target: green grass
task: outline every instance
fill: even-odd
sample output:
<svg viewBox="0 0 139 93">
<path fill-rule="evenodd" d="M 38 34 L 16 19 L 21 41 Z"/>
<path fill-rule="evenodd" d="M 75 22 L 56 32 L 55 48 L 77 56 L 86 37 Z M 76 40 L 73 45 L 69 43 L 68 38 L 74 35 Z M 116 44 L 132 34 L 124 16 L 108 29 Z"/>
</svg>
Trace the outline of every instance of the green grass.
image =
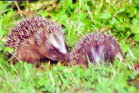
<svg viewBox="0 0 139 93">
<path fill-rule="evenodd" d="M 18 13 L 17 15 L 17 10 L 13 10 L 12 6 L 14 3 L 10 1 L 6 2 L 0 2 L 0 9 L 1 7 L 0 16 L 0 52 L 0 93 L 60 93 L 76 93 L 74 92 L 81 93 L 120 93 L 138 93 L 139 91 L 138 87 L 139 81 L 138 77 L 139 71 L 134 70 L 134 62 L 138 63 L 139 51 L 139 45 L 136 43 L 139 42 L 139 4 L 138 0 L 74 0 L 75 2 L 73 4 L 72 0 L 62 0 L 57 3 L 55 8 L 48 12 L 45 11 L 45 5 L 39 1 L 30 3 L 27 6 L 26 2 L 22 2 L 19 6 L 24 6 L 23 12 L 28 11 L 26 10 L 30 9 L 36 13 L 34 15 L 40 14 L 43 17 L 48 17 L 53 20 L 59 23 L 64 25 L 63 31 L 65 31 L 66 41 L 70 50 L 75 44 L 84 34 L 92 32 L 96 30 L 108 27 L 110 29 L 105 32 L 114 35 L 119 42 L 124 53 L 127 53 L 126 58 L 124 62 L 120 62 L 115 59 L 114 65 L 107 66 L 105 65 L 91 65 L 87 68 L 83 68 L 78 66 L 71 66 L 73 67 L 66 66 L 62 66 L 59 64 L 57 64 L 50 69 L 50 65 L 47 63 L 41 65 L 45 67 L 45 71 L 40 68 L 36 69 L 33 64 L 29 64 L 25 62 L 19 62 L 14 65 L 8 63 L 8 62 L 5 58 L 6 51 L 12 51 L 8 48 L 3 47 L 4 42 L 8 33 L 13 26 L 15 22 L 23 19 Z M 42 4 L 43 6 L 39 8 L 35 8 L 41 6 Z M 30 7 L 34 5 L 37 7 Z M 132 82 L 134 80 L 137 82 Z"/>
<path fill-rule="evenodd" d="M 12 92 L 19 93 L 26 93 L 30 92 L 32 93 L 36 92 L 39 93 L 43 92 L 47 92 L 51 93 L 52 92 L 61 93 L 69 92 L 67 93 L 77 92 L 81 93 L 82 92 L 87 92 L 106 93 L 134 93 L 138 90 L 131 83 L 131 85 L 126 81 L 128 81 L 135 78 L 136 77 L 138 73 L 133 70 L 129 68 L 128 64 L 126 63 L 115 62 L 115 64 L 111 66 L 94 65 L 90 65 L 89 68 L 82 68 L 77 66 L 69 67 L 62 66 L 58 64 L 51 69 L 50 70 L 49 64 L 45 65 L 45 72 L 40 69 L 35 69 L 35 67 L 30 64 L 25 63 L 21 62 L 23 63 L 18 63 L 15 65 L 3 64 L 5 65 L 0 65 L 1 68 L 0 73 L 0 79 L 1 83 L 0 85 L 1 89 L 0 91 L 6 93 Z"/>
</svg>

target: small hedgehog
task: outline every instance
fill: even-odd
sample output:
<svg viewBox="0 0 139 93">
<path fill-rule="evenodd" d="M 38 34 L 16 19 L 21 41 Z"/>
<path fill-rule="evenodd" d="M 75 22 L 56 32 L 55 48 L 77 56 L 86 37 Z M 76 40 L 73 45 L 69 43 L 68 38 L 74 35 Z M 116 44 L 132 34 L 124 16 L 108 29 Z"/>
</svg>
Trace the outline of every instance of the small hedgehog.
<svg viewBox="0 0 139 93">
<path fill-rule="evenodd" d="M 37 16 L 33 16 L 35 17 L 26 18 L 22 21 L 15 25 L 15 27 L 10 31 L 12 32 L 8 35 L 8 39 L 5 45 L 11 48 L 14 48 L 15 50 L 15 55 L 13 60 L 15 61 L 19 61 L 20 60 L 32 63 L 39 62 L 41 58 L 42 59 L 45 58 L 49 59 L 53 61 L 64 61 L 68 58 L 68 54 L 67 47 L 65 43 L 64 33 L 62 32 L 62 28 L 56 23 L 52 21 L 41 18 L 43 17 Z M 10 54 L 14 55 L 13 53 Z"/>
<path fill-rule="evenodd" d="M 72 50 L 69 57 L 69 64 L 72 65 L 76 64 L 80 65 L 81 64 L 87 66 L 88 66 L 88 60 L 89 58 L 90 62 L 96 63 L 97 62 L 103 63 L 107 61 L 113 62 L 115 57 L 117 56 L 120 61 L 122 60 L 122 53 L 121 49 L 119 45 L 114 38 L 105 34 L 96 32 L 94 33 L 90 33 L 86 35 L 78 42 L 76 44 Z"/>
</svg>

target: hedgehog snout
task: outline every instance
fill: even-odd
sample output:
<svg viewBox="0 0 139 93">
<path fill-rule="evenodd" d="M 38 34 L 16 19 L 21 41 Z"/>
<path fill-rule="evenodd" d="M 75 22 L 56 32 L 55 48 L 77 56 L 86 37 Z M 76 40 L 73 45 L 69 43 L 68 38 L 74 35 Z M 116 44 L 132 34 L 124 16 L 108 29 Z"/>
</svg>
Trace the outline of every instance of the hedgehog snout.
<svg viewBox="0 0 139 93">
<path fill-rule="evenodd" d="M 101 59 L 98 55 L 97 53 L 96 56 L 95 55 L 94 60 L 96 63 L 101 61 Z"/>
<path fill-rule="evenodd" d="M 60 55 L 56 57 L 56 59 L 62 62 L 67 61 L 68 61 L 69 55 L 69 53 L 65 53 L 67 54 L 58 54 Z"/>
<path fill-rule="evenodd" d="M 70 53 L 68 51 L 64 56 L 64 58 L 66 61 L 70 59 L 69 58 Z"/>
<path fill-rule="evenodd" d="M 63 61 L 68 61 L 69 59 L 69 53 L 68 53 L 64 55 L 63 56 L 63 60 L 61 61 L 65 62 Z"/>
</svg>

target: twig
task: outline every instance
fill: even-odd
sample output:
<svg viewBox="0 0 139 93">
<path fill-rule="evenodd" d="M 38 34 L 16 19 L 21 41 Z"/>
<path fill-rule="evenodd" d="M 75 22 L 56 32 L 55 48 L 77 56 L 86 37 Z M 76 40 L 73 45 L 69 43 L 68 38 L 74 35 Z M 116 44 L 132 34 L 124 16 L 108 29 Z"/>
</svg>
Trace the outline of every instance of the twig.
<svg viewBox="0 0 139 93">
<path fill-rule="evenodd" d="M 18 10 L 21 17 L 23 17 L 23 15 L 19 6 L 17 2 L 18 1 L 14 1 L 15 4 Z"/>
</svg>

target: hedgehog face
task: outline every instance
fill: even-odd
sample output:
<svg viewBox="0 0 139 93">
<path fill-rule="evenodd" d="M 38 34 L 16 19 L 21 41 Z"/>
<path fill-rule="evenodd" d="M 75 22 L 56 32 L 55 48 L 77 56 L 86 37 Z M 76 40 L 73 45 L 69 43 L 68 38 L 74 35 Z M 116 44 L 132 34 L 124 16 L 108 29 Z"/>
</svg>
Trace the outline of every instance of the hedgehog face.
<svg viewBox="0 0 139 93">
<path fill-rule="evenodd" d="M 51 34 L 49 38 L 48 37 L 49 44 L 50 44 L 61 53 L 64 54 L 68 53 L 67 52 L 67 51 L 65 43 L 64 36 L 60 34 L 59 35 Z"/>
<path fill-rule="evenodd" d="M 107 45 L 100 45 L 93 47 L 95 46 L 91 47 L 91 49 L 89 53 L 89 57 L 91 62 L 93 62 L 97 63 L 98 62 L 103 63 L 108 61 L 113 62 L 114 58 L 117 56 L 120 61 L 122 61 L 122 54 L 118 51 L 120 50 L 115 50 L 117 49 L 116 46 L 112 45 L 114 44 L 110 44 L 104 43 Z"/>
<path fill-rule="evenodd" d="M 88 55 L 90 59 L 91 62 L 95 62 L 95 63 L 99 62 L 103 62 L 104 60 L 105 54 L 104 50 L 104 46 L 94 46 L 90 48 L 90 51 Z M 108 54 L 107 53 L 107 55 L 108 55 Z"/>
<path fill-rule="evenodd" d="M 54 33 L 50 33 L 49 36 L 47 32 L 47 34 L 43 33 L 42 35 L 42 33 L 34 35 L 35 36 L 34 41 L 35 41 L 35 45 L 37 45 L 37 47 L 36 47 L 39 53 L 44 56 L 52 60 L 57 61 L 65 61 L 68 57 L 68 53 L 67 48 L 65 42 L 64 36 L 63 33 L 57 34 L 56 32 Z"/>
<path fill-rule="evenodd" d="M 65 42 L 64 37 L 64 35 L 58 34 L 60 35 L 51 34 L 48 39 L 48 42 L 47 41 L 45 47 L 49 48 L 48 51 L 49 49 L 49 54 L 50 54 L 49 58 L 55 60 L 61 60 L 66 59 L 68 54 Z M 50 47 L 47 47 L 48 45 L 49 44 Z"/>
<path fill-rule="evenodd" d="M 60 35 L 53 33 L 52 32 L 49 36 L 49 37 L 45 42 L 44 44 L 46 45 L 44 45 L 46 50 L 48 50 L 48 54 L 47 57 L 52 60 L 58 61 L 62 61 L 67 59 L 68 57 L 68 53 L 64 38 L 64 35 L 62 34 L 58 34 Z"/>
</svg>

